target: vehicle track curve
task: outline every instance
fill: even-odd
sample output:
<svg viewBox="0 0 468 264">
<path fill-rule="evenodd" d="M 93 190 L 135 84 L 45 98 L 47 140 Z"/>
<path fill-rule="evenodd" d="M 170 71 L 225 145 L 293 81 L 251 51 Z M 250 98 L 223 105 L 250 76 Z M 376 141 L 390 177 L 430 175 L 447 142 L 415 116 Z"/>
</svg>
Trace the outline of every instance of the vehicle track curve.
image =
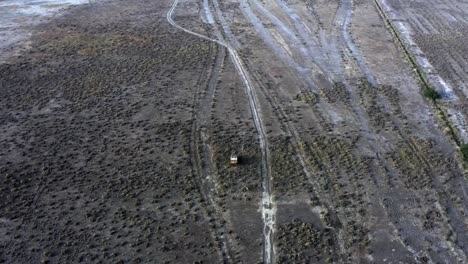
<svg viewBox="0 0 468 264">
<path fill-rule="evenodd" d="M 248 97 L 249 105 L 258 135 L 261 152 L 261 172 L 263 184 L 261 209 L 263 222 L 263 263 L 269 264 L 274 262 L 273 247 L 273 236 L 275 217 L 274 213 L 275 209 L 271 193 L 271 178 L 269 156 L 268 143 L 262 119 L 258 109 L 259 104 L 256 96 L 254 92 L 252 83 L 237 51 L 227 43 L 221 40 L 213 39 L 185 28 L 177 24 L 172 17 L 175 10 L 178 4 L 179 0 L 175 0 L 166 15 L 166 19 L 170 24 L 178 29 L 211 42 L 214 42 L 226 48 L 243 82 Z"/>
</svg>

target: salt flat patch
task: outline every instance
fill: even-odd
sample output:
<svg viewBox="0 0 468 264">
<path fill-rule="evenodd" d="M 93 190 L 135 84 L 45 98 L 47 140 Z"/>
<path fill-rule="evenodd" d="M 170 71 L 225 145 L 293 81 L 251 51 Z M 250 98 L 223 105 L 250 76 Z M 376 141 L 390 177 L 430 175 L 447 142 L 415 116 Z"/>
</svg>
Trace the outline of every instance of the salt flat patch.
<svg viewBox="0 0 468 264">
<path fill-rule="evenodd" d="M 5 0 L 0 2 L 0 14 L 3 16 L 0 16 L 0 26 L 3 21 L 5 17 L 3 15 L 4 11 L 8 11 L 4 9 L 8 9 L 14 9 L 15 12 L 10 16 L 21 16 L 21 14 L 26 15 L 33 15 L 44 16 L 52 14 L 64 7 L 82 4 L 91 2 L 88 0 L 32 0 Z"/>
<path fill-rule="evenodd" d="M 44 18 L 59 14 L 62 11 L 71 6 L 89 3 L 95 0 L 0 0 L 0 63 L 5 62 L 6 58 L 27 47 L 23 43 L 31 34 L 32 27 L 44 21 Z"/>
</svg>

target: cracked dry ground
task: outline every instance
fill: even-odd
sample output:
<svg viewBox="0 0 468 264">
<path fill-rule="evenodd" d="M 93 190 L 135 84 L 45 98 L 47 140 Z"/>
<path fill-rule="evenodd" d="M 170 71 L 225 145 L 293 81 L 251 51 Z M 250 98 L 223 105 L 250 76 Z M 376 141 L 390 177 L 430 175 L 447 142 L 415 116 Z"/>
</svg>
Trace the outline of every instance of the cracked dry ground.
<svg viewBox="0 0 468 264">
<path fill-rule="evenodd" d="M 65 14 L 37 27 L 33 35 L 31 46 L 0 66 L 0 263 L 262 263 L 262 225 L 260 207 L 262 191 L 260 146 L 244 88 L 227 51 L 221 47 L 173 28 L 165 19 L 172 1 L 115 1 L 111 0 L 74 8 Z M 274 258 L 277 263 L 465 263 L 468 249 L 466 180 L 454 145 L 443 132 L 431 103 L 423 98 L 410 68 L 371 1 L 239 1 L 203 1 L 188 0 L 180 2 L 173 19 L 184 27 L 214 38 L 219 29 L 226 40 L 238 49 L 251 78 L 260 104 L 260 112 L 268 134 L 273 196 L 276 215 L 274 238 Z M 231 152 L 240 154 L 241 164 L 235 168 L 228 165 Z M 215 24 L 206 23 L 206 8 L 212 12 Z M 352 18 L 344 19 L 352 8 Z"/>
</svg>

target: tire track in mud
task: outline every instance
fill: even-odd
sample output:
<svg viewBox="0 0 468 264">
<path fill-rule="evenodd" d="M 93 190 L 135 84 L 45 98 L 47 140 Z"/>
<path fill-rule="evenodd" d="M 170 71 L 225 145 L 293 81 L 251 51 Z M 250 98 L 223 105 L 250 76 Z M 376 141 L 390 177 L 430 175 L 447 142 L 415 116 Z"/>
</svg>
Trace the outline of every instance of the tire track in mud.
<svg viewBox="0 0 468 264">
<path fill-rule="evenodd" d="M 314 7 L 314 2 L 310 0 L 309 1 L 305 0 L 306 8 L 310 13 L 312 17 L 315 21 L 317 23 L 316 28 L 316 30 L 322 29 L 323 27 L 323 23 L 321 18 Z"/>
<path fill-rule="evenodd" d="M 294 148 L 296 149 L 300 162 L 305 174 L 318 193 L 319 188 L 317 184 L 313 179 L 312 173 L 308 169 L 305 152 L 300 146 L 300 139 L 299 134 L 292 123 L 288 121 L 284 122 L 281 122 L 282 119 L 287 120 L 292 120 L 280 104 L 275 98 L 269 94 L 270 92 L 264 86 L 260 76 L 261 74 L 256 72 L 253 68 L 252 64 L 246 59 L 245 65 L 255 81 L 257 86 L 261 89 L 263 94 L 269 101 L 273 108 L 279 112 L 274 115 L 277 115 L 284 130 L 286 130 L 287 134 L 293 137 Z M 268 14 L 264 14 L 268 17 L 279 27 L 284 31 L 291 32 L 287 33 L 298 42 L 300 41 L 282 22 L 267 10 L 263 6 L 262 8 L 263 12 L 268 12 Z M 317 120 L 317 122 L 323 130 L 328 130 L 330 128 L 324 118 L 319 111 L 315 111 L 313 114 Z M 306 89 L 301 86 L 298 86 L 302 93 L 307 93 L 311 90 Z M 294 76 L 301 84 L 305 81 L 299 79 Z M 331 211 L 330 207 L 328 205 L 328 211 Z M 258 7 L 262 4 L 257 3 Z"/>
<path fill-rule="evenodd" d="M 327 66 L 328 74 L 333 76 L 339 80 L 344 80 L 343 72 L 344 68 L 342 59 L 341 59 L 339 50 L 343 48 L 342 45 L 341 38 L 343 40 L 349 50 L 349 54 L 356 62 L 360 71 L 363 75 L 371 84 L 376 85 L 377 83 L 372 71 L 368 68 L 360 50 L 355 44 L 350 33 L 350 29 L 352 20 L 352 15 L 354 0 L 340 0 L 333 19 L 335 27 L 333 27 L 327 42 L 326 31 L 321 28 L 319 32 L 321 44 L 319 48 L 323 49 L 323 53 L 331 59 Z M 288 14 L 296 26 L 297 31 L 306 43 L 312 41 L 312 37 L 305 30 L 301 29 L 303 23 L 299 15 L 284 2 L 284 0 L 275 0 Z M 342 32 L 339 36 L 337 32 Z M 315 13 L 312 10 L 313 17 Z M 313 56 L 317 58 L 321 56 Z M 310 46 L 308 50 L 312 49 Z"/>
<path fill-rule="evenodd" d="M 275 111 L 274 115 L 276 115 L 281 126 L 288 136 L 292 137 L 292 145 L 295 150 L 295 155 L 298 159 L 309 183 L 310 183 L 318 201 L 320 202 L 321 211 L 329 214 L 336 218 L 336 213 L 329 204 L 319 197 L 326 197 L 326 200 L 330 200 L 330 195 L 320 191 L 321 189 L 318 182 L 314 179 L 314 175 L 310 172 L 306 154 L 304 148 L 300 145 L 301 140 L 298 132 L 294 125 L 289 120 L 292 120 L 275 96 L 270 95 L 271 92 L 263 85 L 261 74 L 253 70 L 252 65 L 246 60 L 246 66 L 251 74 L 257 85 L 261 90 L 263 94 Z M 321 126 L 326 123 L 324 119 L 319 113 L 316 117 L 317 112 L 312 113 L 316 119 L 320 121 L 317 122 L 321 128 L 326 130 L 329 126 Z M 333 238 L 335 241 L 335 245 L 339 244 L 336 236 L 334 233 Z M 300 90 L 304 93 L 309 92 L 305 88 Z M 280 121 L 282 120 L 286 120 L 288 121 Z M 334 255 L 338 257 L 338 254 Z"/>
<path fill-rule="evenodd" d="M 296 48 L 304 61 L 304 63 L 296 62 L 302 70 L 298 71 L 302 77 L 305 75 L 309 76 L 314 70 L 323 74 L 331 83 L 335 81 L 343 78 L 342 74 L 343 70 L 341 64 L 340 52 L 338 51 L 336 35 L 332 34 L 332 36 L 327 38 L 325 30 L 319 25 L 320 30 L 318 35 L 313 33 L 300 16 L 282 0 L 275 0 L 274 2 L 286 16 L 294 28 L 292 28 L 278 18 L 269 10 L 256 0 L 253 0 L 254 6 L 264 16 L 275 25 L 279 32 L 283 34 L 283 39 L 287 40 L 291 44 L 287 46 Z M 309 83 L 316 84 L 313 80 Z"/>
<path fill-rule="evenodd" d="M 434 179 L 431 184 L 438 197 L 436 198 L 439 204 L 450 204 L 450 201 L 440 195 L 446 192 L 443 189 L 443 184 L 439 181 L 429 160 L 420 154 L 420 150 L 415 142 L 404 133 L 402 129 L 402 125 L 396 117 L 392 115 L 389 116 L 391 124 L 397 129 L 396 133 L 403 141 L 406 144 L 416 158 L 417 157 L 423 165 L 425 173 Z M 347 13 L 343 27 L 343 36 L 347 44 L 348 48 L 352 51 L 352 55 L 356 61 L 361 71 L 374 90 L 377 83 L 375 78 L 365 64 L 364 60 L 359 50 L 356 50 L 348 29 L 351 23 L 352 9 L 352 0 L 343 0 L 345 5 L 347 5 L 346 9 Z M 462 234 L 462 236 L 456 238 L 465 242 L 467 238 L 463 234 L 463 222 L 454 210 L 448 210 L 452 213 L 441 211 L 449 228 L 450 232 L 457 234 Z M 448 242 L 452 247 L 452 251 L 457 258 L 466 260 L 466 257 L 462 249 L 452 242 Z M 416 252 L 410 245 L 406 245 L 407 249 L 414 254 Z M 446 207 L 451 209 L 454 205 Z M 400 191 L 404 197 L 403 190 L 400 190 Z M 371 148 L 375 152 L 374 148 L 371 144 Z M 405 239 L 399 235 L 401 240 Z M 458 250 L 453 250 L 454 246 Z M 385 105 L 389 105 L 388 101 Z"/>
<path fill-rule="evenodd" d="M 411 152 L 416 158 L 422 166 L 422 169 L 427 176 L 433 179 L 431 182 L 431 188 L 435 193 L 435 200 L 434 204 L 445 205 L 450 202 L 441 196 L 446 192 L 442 188 L 441 182 L 439 182 L 437 178 L 439 176 L 434 173 L 434 168 L 427 159 L 420 154 L 420 150 L 414 142 L 414 139 L 410 138 L 399 130 L 398 129 L 398 134 L 403 140 L 405 145 L 407 145 Z M 399 233 L 398 235 L 402 242 L 408 250 L 408 251 L 413 253 L 416 258 L 418 252 L 425 251 L 424 244 L 429 241 L 434 242 L 435 236 L 419 236 L 420 231 L 415 231 L 418 233 L 411 233 L 411 228 L 406 227 L 398 222 L 395 226 L 398 226 L 398 230 L 405 230 L 406 235 Z M 466 235 L 464 235 L 464 227 L 463 220 L 458 218 L 460 216 L 454 215 L 454 210 L 439 210 L 450 233 L 457 234 L 457 240 L 462 240 L 462 244 L 466 244 Z M 439 257 L 443 257 L 449 263 L 455 263 L 450 260 L 453 256 L 458 259 L 458 263 L 465 263 L 466 257 L 460 247 L 447 239 L 445 242 L 451 246 L 451 251 L 454 255 L 445 255 L 449 252 L 438 252 Z M 400 192 L 401 197 L 405 197 L 405 191 L 396 189 L 395 192 Z M 407 239 L 412 239 L 413 244 L 404 243 Z M 451 206 L 447 206 L 444 208 L 455 208 L 452 204 Z M 430 256 L 426 256 L 430 259 L 435 262 Z M 393 125 L 397 123 L 392 121 Z M 461 261 L 460 259 L 465 259 Z"/>
<path fill-rule="evenodd" d="M 283 11 L 294 28 L 292 28 L 283 21 L 277 17 L 258 0 L 254 0 L 252 8 L 245 0 L 243 0 L 244 6 L 242 10 L 244 14 L 256 28 L 259 32 L 266 31 L 262 35 L 264 42 L 270 46 L 279 45 L 285 50 L 289 50 L 293 49 L 300 58 L 294 58 L 292 51 L 288 53 L 289 56 L 287 65 L 293 65 L 296 70 L 297 74 L 307 81 L 308 86 L 313 90 L 317 92 L 318 86 L 314 79 L 310 77 L 315 73 L 320 73 L 331 83 L 342 78 L 342 71 L 340 54 L 337 50 L 335 38 L 328 41 L 324 30 L 320 30 L 318 38 L 305 23 L 303 19 L 292 9 L 288 5 L 282 1 L 275 0 L 275 4 Z M 253 11 L 254 7 L 264 17 L 276 27 L 276 30 L 285 43 L 281 43 L 276 37 L 273 37 L 271 31 L 266 29 L 258 16 Z"/>
<path fill-rule="evenodd" d="M 344 10 L 345 14 L 344 19 L 342 26 L 342 35 L 345 42 L 347 46 L 350 51 L 351 55 L 355 60 L 361 72 L 368 81 L 368 82 L 374 86 L 377 84 L 376 80 L 370 69 L 368 68 L 359 48 L 356 47 L 351 37 L 350 30 L 352 18 L 353 0 L 342 0 L 341 6 Z"/>
<path fill-rule="evenodd" d="M 466 252 L 458 245 L 462 240 L 461 245 L 467 244 L 468 238 L 464 231 L 465 227 L 463 217 L 452 208 L 457 208 L 453 203 L 453 198 L 447 197 L 447 193 L 454 191 L 457 187 L 455 186 L 449 191 L 445 183 L 440 181 L 438 175 L 433 171 L 437 171 L 428 159 L 421 154 L 417 144 L 402 131 L 400 122 L 391 115 L 390 120 L 394 126 L 398 128 L 397 133 L 422 165 L 424 171 L 431 179 L 431 188 L 435 191 L 437 203 L 444 206 L 446 210 L 441 210 L 441 213 L 451 233 L 456 234 L 457 243 L 447 240 L 446 242 L 450 244 L 453 255 L 446 255 L 445 258 L 453 256 L 463 260 L 460 262 L 466 262 L 467 257 Z M 395 39 L 398 45 L 402 48 L 412 67 L 417 70 L 416 76 L 421 82 L 423 87 L 429 87 L 434 83 L 434 79 L 426 79 L 423 73 L 425 70 L 422 64 L 423 69 L 420 68 L 422 59 L 414 58 L 412 51 L 420 49 L 416 46 L 411 49 L 405 46 L 412 41 L 403 22 L 395 20 L 395 16 L 391 13 L 391 9 L 385 0 L 373 0 L 379 14 L 387 25 L 388 29 Z M 451 119 L 456 125 L 459 133 L 464 134 L 463 128 L 458 125 L 455 119 L 455 113 L 451 118 L 443 115 L 443 119 L 444 125 L 452 129 L 448 120 Z M 466 188 L 462 181 L 459 185 L 458 195 L 466 198 Z M 460 145 L 460 139 L 456 137 L 456 132 L 451 131 L 452 138 L 456 145 Z M 439 112 L 444 113 L 442 106 L 435 102 L 435 109 Z M 457 177 L 457 172 L 451 171 L 452 177 Z M 415 56 L 421 56 L 417 51 Z M 464 179 L 462 174 L 460 178 Z"/>
<path fill-rule="evenodd" d="M 343 68 L 343 64 L 336 46 L 337 42 L 334 35 L 335 30 L 342 31 L 342 38 L 347 39 L 346 43 L 356 61 L 357 61 L 362 73 L 370 83 L 375 83 L 375 79 L 365 64 L 364 60 L 360 54 L 360 50 L 355 47 L 349 32 L 351 22 L 352 10 L 352 0 L 341 0 L 333 19 L 335 25 L 331 34 L 331 42 L 334 52 L 338 57 L 335 62 L 335 68 Z M 305 42 L 304 46 L 309 42 L 314 42 L 314 37 L 307 33 L 303 27 L 306 26 L 299 15 L 282 0 L 274 0 L 288 15 L 293 22 L 302 42 Z M 369 132 L 370 130 L 366 116 L 363 114 L 362 109 L 354 95 L 352 85 L 347 81 L 343 79 L 343 83 L 349 92 L 350 93 L 353 111 L 359 120 L 363 125 L 365 131 Z M 325 34 L 326 34 L 325 30 L 321 28 L 320 35 L 322 48 L 325 48 L 327 42 Z M 327 74 L 332 76 L 334 71 L 329 70 Z M 308 51 L 313 47 L 307 47 Z M 300 89 L 304 93 L 308 91 Z M 325 51 L 328 54 L 330 51 Z M 333 57 L 332 55 L 327 55 L 328 56 Z M 324 128 L 328 129 L 329 127 Z"/>
<path fill-rule="evenodd" d="M 293 137 L 293 144 L 296 151 L 297 156 L 302 166 L 304 172 L 317 193 L 319 193 L 319 187 L 312 174 L 309 170 L 307 164 L 305 151 L 300 146 L 300 141 L 299 134 L 293 125 L 289 121 L 283 122 L 280 121 L 282 126 L 286 131 L 289 135 Z M 275 115 L 279 116 L 278 120 L 292 120 L 286 112 L 280 105 L 274 97 L 270 95 L 266 88 L 264 86 L 259 73 L 254 70 L 251 64 L 248 60 L 245 60 L 244 63 L 256 84 L 261 90 L 265 97 L 268 98 L 273 108 L 280 112 L 275 114 Z M 318 115 L 317 117 L 318 123 L 323 125 L 323 129 L 325 130 L 330 128 L 323 117 L 319 112 L 314 112 L 314 115 Z M 323 203 L 327 209 L 325 210 L 329 213 L 334 214 L 333 210 L 329 209 L 332 207 L 326 205 L 326 203 Z M 304 93 L 310 92 L 309 90 L 304 88 L 300 87 L 300 90 Z M 303 82 L 305 80 L 298 80 L 299 82 Z"/>
<path fill-rule="evenodd" d="M 263 262 L 269 264 L 274 262 L 273 233 L 274 232 L 275 212 L 276 208 L 271 197 L 271 178 L 269 156 L 268 143 L 264 129 L 263 123 L 259 111 L 257 99 L 254 93 L 252 84 L 240 58 L 237 51 L 224 41 L 214 39 L 192 31 L 178 25 L 172 18 L 173 13 L 178 4 L 179 0 L 175 0 L 166 15 L 167 21 L 173 26 L 185 32 L 209 41 L 214 42 L 226 48 L 229 52 L 231 58 L 244 84 L 249 101 L 250 108 L 256 129 L 258 133 L 262 156 L 261 173 L 263 181 L 262 201 L 261 208 L 264 227 L 263 236 Z"/>
<path fill-rule="evenodd" d="M 429 159 L 421 154 L 421 150 L 414 138 L 403 132 L 402 125 L 400 121 L 392 115 L 389 116 L 390 121 L 397 129 L 396 134 L 402 139 L 404 144 L 406 144 L 413 154 L 419 161 L 426 175 L 431 178 L 431 189 L 433 189 L 437 197 L 435 197 L 438 204 L 443 205 L 451 204 L 450 205 L 445 208 L 456 208 L 444 194 L 445 193 L 443 183 L 439 181 L 438 176 L 435 172 L 437 170 Z M 457 234 L 457 240 L 464 241 L 460 244 L 465 245 L 468 243 L 468 238 L 464 229 L 463 217 L 461 217 L 453 210 L 441 210 L 441 212 L 447 225 L 451 233 Z M 459 252 L 452 251 L 456 257 L 460 258 L 466 261 L 466 256 L 462 249 L 457 245 L 451 242 L 450 243 L 453 248 L 457 247 Z M 451 171 L 455 176 L 456 177 L 457 173 L 452 171 Z M 420 244 L 424 244 L 422 240 Z"/>
<path fill-rule="evenodd" d="M 304 48 L 306 52 L 305 56 L 312 58 L 312 64 L 319 68 L 324 75 L 328 78 L 330 82 L 338 81 L 343 78 L 343 69 L 341 66 L 342 62 L 341 61 L 340 54 L 337 49 L 336 43 L 336 39 L 332 37 L 329 42 L 326 40 L 325 31 L 320 29 L 319 33 L 319 38 L 316 37 L 304 21 L 307 21 L 299 16 L 297 12 L 292 8 L 283 0 L 275 0 L 275 3 L 286 13 L 294 27 L 297 34 L 299 35 L 300 43 Z M 323 67 L 322 64 L 326 64 Z"/>
<path fill-rule="evenodd" d="M 356 52 L 356 49 L 348 31 L 351 23 L 351 2 L 347 1 L 348 5 L 341 5 L 341 12 L 338 12 L 336 20 L 343 19 L 342 23 L 337 23 L 337 30 L 343 34 L 342 38 L 346 38 L 345 43 L 352 52 L 351 53 L 356 61 L 362 73 L 368 81 L 369 83 L 374 84 L 376 83 L 371 73 L 366 71 L 367 68 L 362 57 L 360 57 L 360 53 Z M 362 107 L 361 108 L 355 97 L 352 97 L 352 102 L 353 110 L 358 118 L 364 125 L 364 129 L 367 133 L 366 137 L 367 137 L 374 132 L 369 126 L 367 121 L 368 117 L 364 113 Z M 293 130 L 294 128 L 290 127 L 289 124 L 283 124 L 284 128 L 289 131 L 289 134 L 293 136 L 294 142 L 293 140 L 294 147 L 298 153 L 298 157 L 305 169 L 306 167 L 303 156 L 305 155 L 298 146 L 297 142 L 298 138 L 297 134 Z M 315 153 L 314 158 L 318 163 L 324 164 L 320 159 L 321 153 Z M 351 89 L 351 85 L 346 82 L 345 85 L 348 90 Z M 284 115 L 284 110 L 281 115 L 287 120 L 287 115 Z M 376 149 L 372 148 L 374 153 L 379 153 Z M 312 181 L 313 186 L 318 189 L 317 185 Z M 307 173 L 307 168 L 305 172 L 311 179 L 310 173 Z M 340 245 L 340 249 L 344 249 L 344 245 Z M 275 109 L 281 108 L 276 104 Z M 254 70 L 250 70 L 251 74 L 253 74 Z M 264 92 L 266 96 L 269 93 Z M 351 90 L 350 94 L 354 94 Z M 330 167 L 328 170 L 332 170 Z"/>
<path fill-rule="evenodd" d="M 372 84 L 376 84 L 375 76 L 367 66 L 359 48 L 356 47 L 349 32 L 352 18 L 353 0 L 340 0 L 333 18 L 333 23 L 330 29 L 326 29 L 321 25 L 317 25 L 317 31 L 312 32 L 306 23 L 308 20 L 300 16 L 293 7 L 291 7 L 283 0 L 272 1 L 278 8 L 284 14 L 288 21 L 283 21 L 276 16 L 267 8 L 257 0 L 248 1 L 241 0 L 241 10 L 246 18 L 250 21 L 255 28 L 266 45 L 287 65 L 295 70 L 299 76 L 305 79 L 308 85 L 313 90 L 317 90 L 317 82 L 311 77 L 314 72 L 321 73 L 331 83 L 338 81 L 345 81 L 343 60 L 341 56 L 342 51 L 349 50 L 348 55 L 356 62 L 358 69 L 365 78 Z M 265 27 L 266 21 L 270 22 L 275 26 L 275 30 L 285 42 L 280 41 L 273 34 L 273 32 Z M 255 14 L 254 10 L 258 11 L 260 17 Z M 295 58 L 294 54 L 299 55 L 301 58 Z"/>
<path fill-rule="evenodd" d="M 322 153 L 319 149 L 312 147 L 308 148 L 309 154 L 303 146 L 300 134 L 291 120 L 293 120 L 287 112 L 281 102 L 276 99 L 280 96 L 275 95 L 275 91 L 271 89 L 267 89 L 263 84 L 265 81 L 260 72 L 256 72 L 253 65 L 247 61 L 245 63 L 257 85 L 261 90 L 263 94 L 274 110 L 274 114 L 286 135 L 290 137 L 292 146 L 295 154 L 306 177 L 306 181 L 308 181 L 315 195 L 314 197 L 318 202 L 321 214 L 328 215 L 334 224 L 326 227 L 331 231 L 331 238 L 333 243 L 329 244 L 333 251 L 328 252 L 330 258 L 339 259 L 343 258 L 343 254 L 347 253 L 343 237 L 350 239 L 350 234 L 341 228 L 334 228 L 337 224 L 335 221 L 341 222 L 340 218 L 346 219 L 349 217 L 343 217 L 342 213 L 337 212 L 335 206 L 340 202 L 335 198 L 343 191 L 332 187 L 332 192 L 323 190 L 318 181 L 317 175 L 313 175 L 310 169 L 312 167 L 311 162 L 318 163 L 328 176 L 325 176 L 337 182 L 337 177 L 335 174 L 335 167 L 329 165 L 323 158 L 326 154 Z M 316 120 L 316 125 L 323 133 L 331 128 L 315 106 L 311 104 L 312 114 Z M 360 171 L 355 167 L 351 171 L 357 175 Z M 367 135 L 370 133 L 370 128 L 366 124 L 367 130 L 363 129 Z M 363 220 L 358 215 L 355 219 L 359 222 Z M 358 188 L 355 183 L 348 182 L 355 185 L 349 188 Z M 301 92 L 305 93 L 307 90 L 301 88 Z M 354 106 L 353 111 L 357 112 L 356 106 Z M 355 113 L 360 119 L 359 114 Z M 361 116 L 364 115 L 361 110 Z M 366 196 L 368 201 L 370 197 Z"/>
<path fill-rule="evenodd" d="M 297 143 L 300 139 L 293 125 L 289 124 L 291 123 L 287 121 L 282 123 L 282 127 L 287 131 L 288 135 L 292 136 L 294 149 L 296 149 L 296 153 L 299 160 L 304 169 L 305 174 L 307 175 L 314 188 L 318 190 L 319 189 L 316 184 L 311 178 L 310 174 L 307 170 L 307 166 L 304 161 L 304 156 L 307 156 L 301 150 Z M 279 111 L 279 114 L 275 114 L 279 116 L 278 120 L 290 120 L 289 115 L 285 113 L 280 104 L 275 100 L 274 96 L 270 96 L 271 91 L 267 91 L 261 84 L 259 75 L 262 74 L 256 74 L 253 69 L 252 65 L 246 62 L 247 67 L 249 67 L 249 71 L 258 83 L 259 87 L 261 87 L 264 94 L 269 100 L 274 109 Z M 368 117 L 363 111 L 362 107 L 357 104 L 357 99 L 353 98 L 352 108 L 355 113 L 364 125 L 363 130 L 366 133 L 362 135 L 367 137 L 377 132 L 374 129 L 369 127 L 369 125 L 367 121 Z M 418 151 L 417 147 L 413 144 L 411 144 L 411 140 L 407 139 L 405 135 L 402 133 L 401 128 L 397 132 L 401 138 L 405 138 L 406 142 L 411 148 L 415 155 L 417 155 L 428 166 L 430 172 L 427 173 L 432 174 L 432 170 L 429 165 L 429 161 L 418 155 Z M 319 157 L 323 155 L 320 153 L 314 153 L 314 159 L 323 165 L 323 167 L 330 171 L 334 169 L 329 167 L 324 164 Z M 378 155 L 379 151 L 372 146 L 372 144 L 368 144 L 371 150 Z M 407 246 L 407 249 L 414 254 L 416 251 L 409 246 Z M 459 227 L 462 226 L 458 220 L 456 221 L 450 220 L 456 222 Z M 352 85 L 347 84 L 343 84 L 349 89 Z M 377 159 L 380 163 L 382 162 L 386 163 L 382 159 L 378 158 Z M 404 196 L 404 192 L 402 190 L 400 194 Z M 378 195 L 382 201 L 383 196 Z M 405 241 L 404 236 L 400 241 Z M 342 250 L 345 245 L 341 245 Z M 388 165 L 382 163 L 385 167 Z M 385 105 L 389 105 L 388 101 Z M 397 121 L 393 120 L 393 124 Z M 372 89 L 376 89 L 374 86 Z M 352 91 L 351 94 L 355 94 Z M 330 208 L 327 205 L 326 208 Z M 448 223 L 451 221 L 445 221 Z M 399 123 L 399 128 L 401 125 Z M 355 170 L 354 172 L 359 172 Z M 329 212 L 332 210 L 328 210 Z M 452 228 L 449 230 L 453 230 Z"/>
<path fill-rule="evenodd" d="M 204 207 L 208 221 L 213 216 L 213 223 L 210 221 L 210 228 L 213 233 L 213 238 L 216 243 L 218 243 L 218 247 L 220 252 L 220 258 L 223 263 L 230 263 L 230 255 L 228 245 L 223 234 L 228 234 L 220 222 L 222 219 L 221 211 L 214 200 L 211 189 L 212 189 L 212 182 L 208 180 L 202 165 L 202 160 L 200 156 L 200 123 L 198 120 L 200 107 L 204 105 L 201 102 L 202 98 L 200 98 L 201 91 L 201 87 L 206 86 L 204 79 L 205 74 L 209 67 L 206 66 L 204 71 L 201 72 L 197 80 L 192 117 L 193 121 L 191 129 L 190 154 L 193 174 L 196 175 L 196 180 L 199 191 L 205 202 L 209 203 L 211 207 Z M 213 45 L 209 44 L 210 52 L 204 65 L 210 65 L 210 60 L 213 56 Z M 215 63 L 215 67 L 211 67 L 210 76 L 216 73 L 219 69 Z M 216 54 L 216 62 L 218 62 L 219 51 Z"/>
<path fill-rule="evenodd" d="M 374 194 L 385 206 L 382 207 L 392 224 L 396 237 L 408 252 L 412 254 L 415 259 L 420 258 L 419 254 L 426 251 L 425 244 L 430 241 L 435 244 L 439 237 L 430 233 L 421 236 L 421 234 L 426 232 L 419 226 L 415 225 L 412 219 L 405 216 L 405 212 L 401 210 L 399 199 L 408 200 L 420 200 L 420 196 L 407 191 L 412 189 L 407 187 L 401 178 L 401 174 L 406 174 L 394 162 L 377 156 L 377 163 L 388 172 L 386 173 L 393 175 L 391 189 L 383 189 L 384 192 L 378 192 Z M 448 210 L 439 210 L 450 233 L 462 235 L 456 239 L 463 241 L 461 244 L 466 244 L 467 238 L 464 231 L 463 219 L 456 210 L 451 210 L 458 207 L 454 204 L 453 196 L 447 196 L 452 190 L 439 180 L 438 169 L 435 164 L 422 153 L 426 153 L 416 141 L 414 137 L 410 136 L 405 132 L 404 125 L 398 117 L 393 114 L 385 115 L 385 122 L 388 122 L 387 127 L 393 127 L 390 131 L 392 136 L 396 137 L 401 144 L 394 144 L 399 149 L 406 148 L 416 160 L 415 165 L 421 167 L 422 173 L 430 182 L 430 188 L 426 190 L 426 196 L 434 197 L 434 201 L 422 200 L 424 202 L 432 204 L 444 205 L 446 209 L 453 208 Z M 440 252 L 439 255 L 444 257 L 446 260 L 452 258 L 463 259 L 460 263 L 466 262 L 466 256 L 460 246 L 446 238 L 445 243 L 450 244 L 452 255 Z M 376 92 L 378 104 L 382 106 L 385 113 L 390 113 L 397 112 L 387 96 Z M 375 146 L 370 143 L 369 148 L 374 153 L 379 153 Z M 450 167 L 449 170 L 454 177 L 461 176 Z M 372 110 L 365 107 L 365 114 L 369 115 Z M 374 127 L 370 127 L 372 134 L 378 134 Z M 458 194 L 466 195 L 462 186 Z M 376 90 L 379 88 L 369 85 L 368 89 Z M 385 187 L 381 184 L 376 184 L 377 188 Z M 388 201 L 398 202 L 396 204 Z M 425 256 L 430 259 L 432 256 Z M 452 260 L 447 263 L 454 263 Z M 392 192 L 387 194 L 388 190 Z"/>
<path fill-rule="evenodd" d="M 291 68 L 295 70 L 298 75 L 302 77 L 309 87 L 316 87 L 317 85 L 310 76 L 311 74 L 310 70 L 299 63 L 294 59 L 294 55 L 289 48 L 291 46 L 286 43 L 281 43 L 277 38 L 273 36 L 272 32 L 266 28 L 258 16 L 253 11 L 248 0 L 241 0 L 241 10 L 244 16 L 253 26 L 264 42 L 273 52 L 278 58 Z M 284 34 L 280 37 L 285 41 L 293 41 L 293 45 L 300 45 L 298 40 L 294 33 L 278 19 L 271 14 L 257 2 L 254 2 L 259 9 L 278 29 L 278 31 Z M 300 53 L 304 54 L 304 50 L 300 48 Z"/>
<path fill-rule="evenodd" d="M 222 29 L 223 29 L 221 33 L 216 27 L 216 32 L 218 39 L 223 39 L 221 34 L 224 33 L 229 41 L 229 42 L 234 49 L 239 49 L 240 45 L 237 39 L 233 37 L 233 34 L 227 22 L 222 13 L 218 0 L 211 0 L 212 4 L 214 8 L 216 17 L 221 25 Z M 208 8 L 207 12 L 211 12 Z"/>
</svg>

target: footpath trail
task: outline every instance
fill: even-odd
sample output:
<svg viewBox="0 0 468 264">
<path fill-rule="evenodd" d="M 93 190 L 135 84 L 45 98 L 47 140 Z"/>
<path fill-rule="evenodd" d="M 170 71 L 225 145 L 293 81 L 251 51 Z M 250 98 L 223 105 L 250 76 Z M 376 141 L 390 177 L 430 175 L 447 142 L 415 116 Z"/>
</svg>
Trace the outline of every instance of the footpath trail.
<svg viewBox="0 0 468 264">
<path fill-rule="evenodd" d="M 271 178 L 269 156 L 268 144 L 262 119 L 259 111 L 257 99 L 255 94 L 253 91 L 253 86 L 251 81 L 237 51 L 227 43 L 221 40 L 214 39 L 187 29 L 177 24 L 172 17 L 175 10 L 178 4 L 179 0 L 175 0 L 166 15 L 167 21 L 173 26 L 187 33 L 218 44 L 226 48 L 243 82 L 248 98 L 250 108 L 256 129 L 259 136 L 259 140 L 261 151 L 261 175 L 263 184 L 262 193 L 262 203 L 261 207 L 263 224 L 263 263 L 268 264 L 273 263 L 274 256 L 273 255 L 273 236 L 275 217 L 275 207 L 272 200 L 271 191 Z"/>
</svg>

